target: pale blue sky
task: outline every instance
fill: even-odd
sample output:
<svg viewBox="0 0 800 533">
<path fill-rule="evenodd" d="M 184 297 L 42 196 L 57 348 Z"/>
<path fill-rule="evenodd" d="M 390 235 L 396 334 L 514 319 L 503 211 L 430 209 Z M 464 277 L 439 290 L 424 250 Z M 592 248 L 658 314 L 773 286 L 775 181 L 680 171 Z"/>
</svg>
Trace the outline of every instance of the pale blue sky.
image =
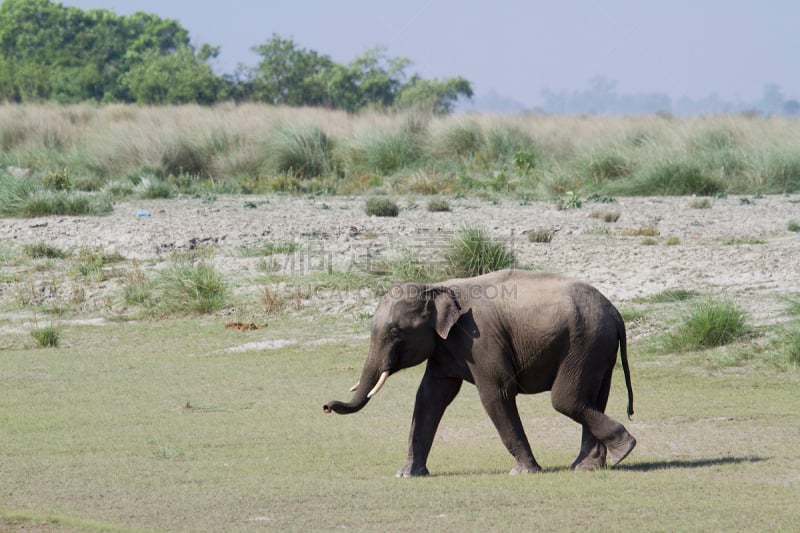
<svg viewBox="0 0 800 533">
<path fill-rule="evenodd" d="M 471 81 L 478 96 L 493 90 L 533 108 L 540 101 L 543 88 L 572 91 L 586 89 L 590 78 L 600 74 L 616 82 L 619 93 L 664 92 L 675 98 L 686 96 L 697 99 L 717 91 L 724 100 L 757 100 L 767 83 L 777 83 L 787 98 L 800 98 L 800 0 L 602 0 L 544 1 L 408 0 L 401 2 L 357 0 L 300 0 L 278 1 L 230 0 L 223 2 L 195 0 L 62 0 L 63 5 L 109 9 L 121 15 L 141 11 L 179 20 L 197 44 L 206 43 L 223 47 L 216 66 L 220 72 L 232 72 L 238 62 L 255 65 L 259 58 L 248 49 L 267 40 L 274 32 L 344 63 L 377 44 L 388 46 L 388 55 L 409 57 L 414 63 L 410 71 L 437 78 L 460 75 Z"/>
</svg>

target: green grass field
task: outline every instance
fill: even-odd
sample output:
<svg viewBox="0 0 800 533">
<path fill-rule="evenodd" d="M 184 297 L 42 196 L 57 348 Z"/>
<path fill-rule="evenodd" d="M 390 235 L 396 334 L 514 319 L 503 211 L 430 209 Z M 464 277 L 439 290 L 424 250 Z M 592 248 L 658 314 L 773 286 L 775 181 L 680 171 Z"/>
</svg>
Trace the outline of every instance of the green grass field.
<svg viewBox="0 0 800 533">
<path fill-rule="evenodd" d="M 546 395 L 519 397 L 520 410 L 537 458 L 547 471 L 537 475 L 508 476 L 513 463 L 483 411 L 474 388 L 467 384 L 444 417 L 428 463 L 432 476 L 422 479 L 395 479 L 394 472 L 404 463 L 411 411 L 422 367 L 398 373 L 361 413 L 349 416 L 324 415 L 320 406 L 330 399 L 348 399 L 367 350 L 366 326 L 354 327 L 352 316 L 325 317 L 305 312 L 274 317 L 267 328 L 242 332 L 226 329 L 220 316 L 86 325 L 63 324 L 60 348 L 35 348 L 6 342 L 0 354 L 1 405 L 0 410 L 0 530 L 90 531 L 225 530 L 313 531 L 342 529 L 394 531 L 603 530 L 671 531 L 746 530 L 790 531 L 800 523 L 797 495 L 800 484 L 799 374 L 755 365 L 713 371 L 695 363 L 693 354 L 639 356 L 645 350 L 637 342 L 630 348 L 636 415 L 626 424 L 640 444 L 618 468 L 581 474 L 566 469 L 579 450 L 579 427 L 553 410 Z M 625 386 L 618 372 L 607 412 L 624 421 Z"/>
</svg>

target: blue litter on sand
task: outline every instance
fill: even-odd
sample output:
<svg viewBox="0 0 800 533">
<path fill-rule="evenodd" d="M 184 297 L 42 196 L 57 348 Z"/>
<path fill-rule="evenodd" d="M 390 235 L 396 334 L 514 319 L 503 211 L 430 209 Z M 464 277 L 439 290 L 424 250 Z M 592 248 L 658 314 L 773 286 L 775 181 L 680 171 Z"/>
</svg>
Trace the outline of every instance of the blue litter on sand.
<svg viewBox="0 0 800 533">
<path fill-rule="evenodd" d="M 151 215 L 150 211 L 140 210 L 138 211 L 137 212 L 137 217 L 150 217 Z"/>
</svg>

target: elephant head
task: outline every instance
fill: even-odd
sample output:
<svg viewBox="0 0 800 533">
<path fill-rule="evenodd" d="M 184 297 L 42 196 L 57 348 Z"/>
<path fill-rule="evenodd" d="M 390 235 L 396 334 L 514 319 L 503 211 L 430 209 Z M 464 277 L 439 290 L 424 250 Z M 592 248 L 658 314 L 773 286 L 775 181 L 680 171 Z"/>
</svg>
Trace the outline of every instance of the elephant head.
<svg viewBox="0 0 800 533">
<path fill-rule="evenodd" d="M 359 411 L 381 388 L 390 375 L 402 369 L 417 365 L 434 354 L 436 347 L 437 339 L 446 339 L 451 329 L 466 311 L 459 303 L 456 293 L 451 288 L 422 284 L 406 283 L 393 286 L 380 300 L 374 314 L 371 326 L 371 337 L 368 355 L 359 382 L 350 390 L 355 393 L 350 402 L 331 401 L 323 406 L 324 413 L 350 414 Z"/>
</svg>

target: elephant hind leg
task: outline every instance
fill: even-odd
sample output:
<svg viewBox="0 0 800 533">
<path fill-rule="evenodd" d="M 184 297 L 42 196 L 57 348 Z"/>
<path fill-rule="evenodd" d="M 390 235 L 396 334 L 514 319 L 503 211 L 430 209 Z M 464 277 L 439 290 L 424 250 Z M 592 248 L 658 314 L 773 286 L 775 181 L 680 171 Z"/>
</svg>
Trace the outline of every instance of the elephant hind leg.
<svg viewBox="0 0 800 533">
<path fill-rule="evenodd" d="M 571 466 L 572 470 L 591 471 L 606 467 L 606 460 L 607 450 L 605 445 L 593 435 L 587 426 L 583 424 L 582 431 L 581 449 L 578 456 Z"/>
<path fill-rule="evenodd" d="M 563 379 L 559 376 L 553 386 L 551 394 L 552 403 L 555 409 L 576 421 L 583 426 L 581 451 L 572 468 L 590 470 L 606 466 L 606 450 L 610 455 L 610 461 L 612 466 L 617 464 L 627 456 L 636 444 L 636 440 L 623 425 L 604 414 L 610 389 L 611 377 L 611 368 L 594 387 L 578 379 Z"/>
</svg>

